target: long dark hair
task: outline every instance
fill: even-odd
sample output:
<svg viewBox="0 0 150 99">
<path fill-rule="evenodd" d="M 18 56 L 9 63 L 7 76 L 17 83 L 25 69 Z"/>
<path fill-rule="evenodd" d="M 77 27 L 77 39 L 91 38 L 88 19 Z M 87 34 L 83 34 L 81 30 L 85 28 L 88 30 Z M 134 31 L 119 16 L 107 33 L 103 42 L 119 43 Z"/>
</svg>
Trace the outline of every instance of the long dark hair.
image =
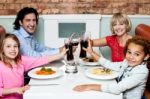
<svg viewBox="0 0 150 99">
<path fill-rule="evenodd" d="M 13 34 L 10 34 L 8 33 L 4 35 L 0 43 L 0 60 L 4 62 L 4 63 L 10 67 L 12 67 L 6 56 L 5 56 L 3 52 L 4 52 L 3 49 L 4 51 L 4 46 L 5 40 L 8 38 L 12 38 L 15 42 L 16 40 L 17 46 L 18 44 L 18 49 L 19 51 L 17 57 L 14 59 L 17 64 L 21 59 L 20 47 L 20 43 L 17 37 Z"/>
<path fill-rule="evenodd" d="M 13 23 L 15 31 L 16 30 L 20 29 L 20 25 L 19 21 L 21 21 L 22 22 L 24 18 L 27 14 L 34 13 L 36 17 L 36 23 L 38 24 L 39 15 L 36 9 L 30 7 L 26 7 L 22 9 L 18 12 L 18 13 L 14 23 Z"/>
</svg>

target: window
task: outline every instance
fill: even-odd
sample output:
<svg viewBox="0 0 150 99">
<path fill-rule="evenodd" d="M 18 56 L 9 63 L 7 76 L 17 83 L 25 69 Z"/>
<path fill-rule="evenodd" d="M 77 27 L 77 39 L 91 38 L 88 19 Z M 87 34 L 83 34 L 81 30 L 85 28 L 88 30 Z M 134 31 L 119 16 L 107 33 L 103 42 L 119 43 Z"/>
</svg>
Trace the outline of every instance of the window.
<svg viewBox="0 0 150 99">
<path fill-rule="evenodd" d="M 58 28 L 59 26 L 59 31 L 58 29 L 59 33 L 59 38 L 64 38 L 69 37 L 73 32 L 74 34 L 74 32 L 78 34 L 79 37 L 85 30 L 86 32 L 86 23 L 59 23 Z"/>
</svg>

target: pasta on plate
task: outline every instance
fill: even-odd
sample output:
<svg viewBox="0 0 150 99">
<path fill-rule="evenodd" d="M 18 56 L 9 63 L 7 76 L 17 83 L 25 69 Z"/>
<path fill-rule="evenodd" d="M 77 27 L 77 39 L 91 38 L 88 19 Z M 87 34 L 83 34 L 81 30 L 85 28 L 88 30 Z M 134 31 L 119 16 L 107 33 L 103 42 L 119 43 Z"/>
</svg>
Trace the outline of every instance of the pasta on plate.
<svg viewBox="0 0 150 99">
<path fill-rule="evenodd" d="M 40 70 L 35 71 L 36 74 L 39 75 L 50 75 L 56 73 L 56 71 L 51 68 L 42 67 Z"/>
<path fill-rule="evenodd" d="M 97 75 L 108 75 L 112 74 L 112 70 L 104 68 L 93 68 L 95 69 L 91 69 L 91 73 Z"/>
</svg>

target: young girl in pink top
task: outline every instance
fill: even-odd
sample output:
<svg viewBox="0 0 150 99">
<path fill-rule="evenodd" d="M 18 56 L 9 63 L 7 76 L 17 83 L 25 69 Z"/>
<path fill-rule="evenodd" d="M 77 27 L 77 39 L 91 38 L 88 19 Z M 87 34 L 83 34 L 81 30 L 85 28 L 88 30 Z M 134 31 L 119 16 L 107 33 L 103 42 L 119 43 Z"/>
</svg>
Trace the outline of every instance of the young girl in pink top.
<svg viewBox="0 0 150 99">
<path fill-rule="evenodd" d="M 131 23 L 129 18 L 125 14 L 119 13 L 115 13 L 112 18 L 110 24 L 111 32 L 114 34 L 111 36 L 107 36 L 103 38 L 97 39 L 93 39 L 92 42 L 93 40 L 92 46 L 109 46 L 111 50 L 111 58 L 113 62 L 118 62 L 123 60 L 124 58 L 123 50 L 127 40 L 133 37 L 128 34 L 128 33 L 131 29 Z"/>
<path fill-rule="evenodd" d="M 66 51 L 65 47 L 62 52 L 59 54 L 58 54 L 51 56 L 47 57 L 49 56 L 35 58 L 31 57 L 23 56 L 20 55 L 20 49 L 19 51 L 20 45 L 19 41 L 15 35 L 11 34 L 6 34 L 3 39 L 0 43 L 0 99 L 22 99 L 22 95 L 29 87 L 28 85 L 24 86 L 24 72 L 32 68 L 42 65 L 46 64 L 53 61 L 61 58 L 65 55 Z"/>
</svg>

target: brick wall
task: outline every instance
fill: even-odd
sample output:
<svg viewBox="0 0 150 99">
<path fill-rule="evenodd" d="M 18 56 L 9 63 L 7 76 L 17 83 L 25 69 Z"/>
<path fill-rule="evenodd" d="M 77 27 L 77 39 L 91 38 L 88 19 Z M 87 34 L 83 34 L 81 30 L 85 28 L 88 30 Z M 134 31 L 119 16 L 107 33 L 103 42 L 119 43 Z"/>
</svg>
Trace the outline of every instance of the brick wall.
<svg viewBox="0 0 150 99">
<path fill-rule="evenodd" d="M 108 15 L 118 11 L 124 12 L 124 13 L 132 15 L 136 14 L 143 15 L 150 15 L 150 0 L 0 0 L 0 15 L 16 15 L 17 12 L 22 8 L 27 6 L 36 8 L 41 15 L 44 14 L 73 14 L 71 13 L 78 14 L 99 14 L 103 14 Z"/>
</svg>

